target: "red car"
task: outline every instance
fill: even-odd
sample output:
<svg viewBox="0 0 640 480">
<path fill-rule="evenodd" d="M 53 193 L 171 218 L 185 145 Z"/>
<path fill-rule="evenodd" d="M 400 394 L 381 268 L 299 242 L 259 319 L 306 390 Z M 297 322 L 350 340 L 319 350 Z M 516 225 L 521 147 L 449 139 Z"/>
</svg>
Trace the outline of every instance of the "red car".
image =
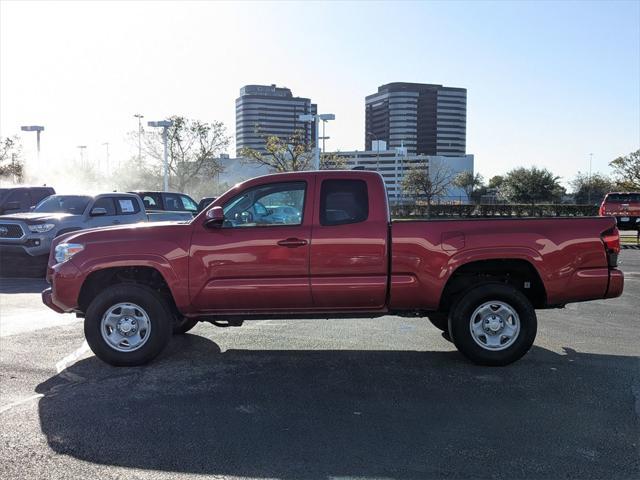
<svg viewBox="0 0 640 480">
<path fill-rule="evenodd" d="M 616 218 L 618 228 L 625 230 L 640 230 L 640 192 L 611 192 L 606 195 L 600 207 L 599 212 L 600 216 L 612 216 Z"/>
<path fill-rule="evenodd" d="M 363 171 L 321 171 L 278 174 L 256 178 L 233 187 L 189 223 L 140 225 L 98 229 L 60 236 L 52 247 L 47 276 L 52 287 L 43 292 L 43 302 L 57 312 L 74 312 L 83 317 L 86 338 L 95 355 L 113 365 L 139 365 L 154 359 L 168 343 L 172 333 L 185 333 L 201 320 L 220 325 L 240 325 L 242 321 L 276 316 L 280 318 L 374 317 L 389 314 L 427 317 L 474 363 L 502 366 L 523 357 L 535 340 L 537 325 L 535 309 L 558 308 L 568 303 L 621 296 L 624 274 L 615 267 L 620 245 L 614 218 L 433 220 L 391 221 L 383 179 L 378 173 Z M 302 214 L 277 223 L 255 212 L 290 206 Z"/>
</svg>

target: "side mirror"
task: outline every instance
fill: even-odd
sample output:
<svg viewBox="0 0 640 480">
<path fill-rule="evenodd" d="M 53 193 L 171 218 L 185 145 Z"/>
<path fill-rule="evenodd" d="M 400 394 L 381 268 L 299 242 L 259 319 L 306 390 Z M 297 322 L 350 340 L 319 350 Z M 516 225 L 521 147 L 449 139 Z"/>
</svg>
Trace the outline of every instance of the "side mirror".
<svg viewBox="0 0 640 480">
<path fill-rule="evenodd" d="M 216 206 L 207 211 L 206 216 L 205 226 L 209 228 L 220 228 L 223 224 L 225 219 L 224 214 L 223 208 L 220 206 Z"/>
<path fill-rule="evenodd" d="M 90 212 L 90 216 L 103 216 L 107 214 L 107 210 L 105 208 L 99 207 L 94 207 Z"/>
</svg>

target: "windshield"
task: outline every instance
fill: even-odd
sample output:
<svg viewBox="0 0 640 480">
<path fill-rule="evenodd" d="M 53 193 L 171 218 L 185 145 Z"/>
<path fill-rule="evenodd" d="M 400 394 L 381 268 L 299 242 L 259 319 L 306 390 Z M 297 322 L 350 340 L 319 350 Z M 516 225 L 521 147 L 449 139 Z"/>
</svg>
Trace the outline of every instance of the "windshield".
<svg viewBox="0 0 640 480">
<path fill-rule="evenodd" d="M 47 213 L 68 213 L 76 215 L 82 214 L 92 197 L 86 196 L 54 195 L 51 195 L 43 200 L 34 208 L 34 212 Z"/>
</svg>

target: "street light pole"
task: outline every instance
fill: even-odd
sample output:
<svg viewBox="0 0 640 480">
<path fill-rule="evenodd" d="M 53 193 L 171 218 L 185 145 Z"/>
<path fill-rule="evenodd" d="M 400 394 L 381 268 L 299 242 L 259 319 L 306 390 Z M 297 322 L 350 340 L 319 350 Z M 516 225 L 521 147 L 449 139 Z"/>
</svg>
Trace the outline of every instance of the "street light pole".
<svg viewBox="0 0 640 480">
<path fill-rule="evenodd" d="M 102 145 L 106 147 L 106 174 L 109 175 L 110 171 L 110 161 L 109 146 L 109 142 L 104 142 Z"/>
<path fill-rule="evenodd" d="M 81 165 L 83 169 L 86 167 L 85 162 L 84 153 L 87 147 L 86 145 L 81 145 L 77 146 L 80 152 L 80 157 Z"/>
<path fill-rule="evenodd" d="M 141 119 L 145 117 L 141 114 L 134 114 L 134 117 L 138 119 L 138 159 L 140 165 L 141 163 L 141 146 L 142 126 Z"/>
<path fill-rule="evenodd" d="M 163 127 L 162 138 L 163 138 L 164 154 L 164 178 L 163 182 L 164 186 L 164 191 L 169 191 L 168 180 L 168 149 L 167 145 L 168 141 L 168 128 L 172 126 L 173 122 L 170 120 L 162 120 L 160 121 L 149 121 L 147 126 L 159 128 L 157 127 Z"/>
<path fill-rule="evenodd" d="M 41 136 L 41 132 L 44 131 L 44 126 L 34 125 L 30 126 L 21 126 L 21 130 L 24 131 L 34 131 L 36 132 L 37 142 L 37 158 L 38 164 L 40 161 L 40 153 L 41 139 L 40 141 Z"/>
<path fill-rule="evenodd" d="M 321 119 L 323 123 L 329 120 L 335 120 L 335 114 L 299 114 L 299 120 L 305 122 L 315 122 L 315 139 L 314 162 L 314 169 L 319 171 L 320 167 L 320 158 L 319 135 L 319 122 Z M 323 126 L 323 138 L 324 136 L 324 124 Z M 323 149 L 324 151 L 324 144 Z"/>
<path fill-rule="evenodd" d="M 591 200 L 592 180 L 592 163 L 593 153 L 589 153 L 590 158 L 589 162 L 589 166 L 588 187 L 588 204 L 591 204 Z"/>
</svg>

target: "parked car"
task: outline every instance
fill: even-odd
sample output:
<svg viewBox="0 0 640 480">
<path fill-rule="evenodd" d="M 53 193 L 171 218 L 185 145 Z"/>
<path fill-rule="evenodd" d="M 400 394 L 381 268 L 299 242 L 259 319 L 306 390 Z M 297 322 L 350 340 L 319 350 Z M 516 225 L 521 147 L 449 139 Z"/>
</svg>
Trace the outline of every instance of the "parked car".
<svg viewBox="0 0 640 480">
<path fill-rule="evenodd" d="M 123 193 L 109 193 L 93 197 L 84 195 L 50 195 L 35 206 L 31 212 L 20 213 L 0 216 L 0 253 L 23 253 L 31 258 L 49 254 L 52 241 L 56 236 L 83 229 L 141 222 L 147 221 L 147 215 L 139 198 L 135 195 Z"/>
<path fill-rule="evenodd" d="M 166 346 L 172 333 L 184 333 L 201 320 L 220 325 L 241 325 L 243 320 L 273 317 L 286 318 L 374 317 L 389 314 L 429 317 L 468 359 L 483 365 L 505 365 L 522 357 L 534 343 L 537 327 L 535 309 L 560 308 L 568 303 L 616 297 L 623 291 L 623 273 L 616 268 L 620 242 L 614 219 L 603 217 L 568 218 L 402 221 L 391 222 L 383 178 L 377 173 L 368 171 L 317 171 L 267 175 L 236 185 L 190 223 L 122 227 L 65 234 L 53 241 L 47 277 L 52 286 L 42 293 L 43 302 L 57 312 L 74 312 L 83 317 L 87 342 L 97 357 L 113 365 L 139 365 L 153 360 Z M 278 224 L 250 221 L 249 215 L 258 203 L 273 206 L 294 206 L 302 213 L 297 223 Z"/>
<path fill-rule="evenodd" d="M 618 228 L 622 230 L 640 230 L 640 192 L 611 192 L 606 195 L 600 207 L 599 212 L 600 216 L 611 216 L 615 217 Z"/>
<path fill-rule="evenodd" d="M 198 206 L 194 200 L 189 196 L 185 194 L 159 191 L 133 191 L 132 193 L 138 195 L 144 203 L 145 209 L 152 217 L 157 213 L 173 212 L 172 220 L 191 220 L 198 212 Z"/>
<path fill-rule="evenodd" d="M 203 197 L 198 204 L 198 213 L 205 209 L 207 207 L 217 199 L 217 197 Z"/>
<path fill-rule="evenodd" d="M 56 193 L 54 188 L 45 186 L 32 187 L 26 186 L 20 187 L 0 188 L 0 214 L 27 212 L 34 206 L 44 198 L 48 196 Z"/>
</svg>

